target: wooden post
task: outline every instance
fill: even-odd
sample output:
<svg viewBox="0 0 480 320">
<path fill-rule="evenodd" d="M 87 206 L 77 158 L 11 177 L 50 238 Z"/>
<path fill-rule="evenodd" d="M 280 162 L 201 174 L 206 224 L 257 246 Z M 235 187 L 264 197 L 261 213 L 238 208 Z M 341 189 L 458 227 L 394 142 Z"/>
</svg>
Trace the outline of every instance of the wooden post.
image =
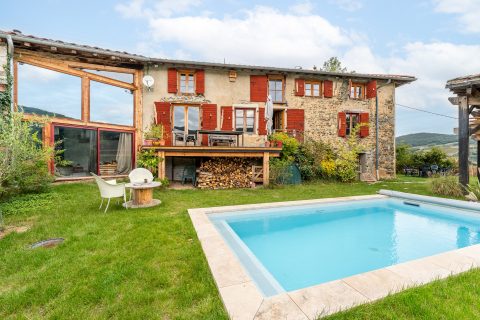
<svg viewBox="0 0 480 320">
<path fill-rule="evenodd" d="M 269 152 L 264 152 L 263 155 L 263 185 L 266 186 L 269 184 L 269 159 L 270 155 Z"/>
<path fill-rule="evenodd" d="M 477 178 L 480 182 L 480 174 L 479 170 L 480 160 L 480 140 L 477 140 Z"/>
<path fill-rule="evenodd" d="M 165 156 L 165 152 L 160 151 L 159 153 L 158 151 L 158 157 L 162 159 L 161 160 L 158 165 L 158 178 L 160 179 L 164 179 L 165 177 L 165 165 L 166 161 Z"/>
<path fill-rule="evenodd" d="M 466 96 L 462 96 L 459 100 L 458 132 L 459 150 L 459 183 L 465 187 L 469 184 L 469 115 L 468 100 Z"/>
</svg>

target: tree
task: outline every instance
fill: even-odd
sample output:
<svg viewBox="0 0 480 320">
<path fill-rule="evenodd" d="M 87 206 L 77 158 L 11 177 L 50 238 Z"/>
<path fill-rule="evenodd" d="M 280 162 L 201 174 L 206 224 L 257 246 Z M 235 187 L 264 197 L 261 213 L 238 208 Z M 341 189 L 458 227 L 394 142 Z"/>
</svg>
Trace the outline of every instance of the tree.
<svg viewBox="0 0 480 320">
<path fill-rule="evenodd" d="M 322 71 L 331 72 L 336 72 L 345 73 L 347 72 L 347 68 L 346 67 L 342 67 L 341 61 L 336 57 L 331 57 L 331 58 L 324 62 L 323 66 L 321 69 Z"/>
<path fill-rule="evenodd" d="M 13 79 L 10 68 L 10 65 L 11 57 L 9 53 L 7 56 L 7 62 L 3 67 L 2 65 L 3 69 L 6 79 L 6 84 L 3 92 L 0 92 L 0 117 L 6 116 L 9 114 L 11 106 L 12 101 L 12 97 L 11 92 L 13 84 Z"/>
</svg>

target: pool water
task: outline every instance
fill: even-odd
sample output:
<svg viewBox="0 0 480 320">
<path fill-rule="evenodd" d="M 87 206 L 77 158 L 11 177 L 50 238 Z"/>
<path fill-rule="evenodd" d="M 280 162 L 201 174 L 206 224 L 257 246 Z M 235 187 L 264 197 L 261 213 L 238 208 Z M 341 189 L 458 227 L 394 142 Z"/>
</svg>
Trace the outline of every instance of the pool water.
<svg viewBox="0 0 480 320">
<path fill-rule="evenodd" d="M 290 291 L 330 281 L 459 248 L 480 243 L 480 215 L 476 212 L 427 204 L 414 204 L 400 200 L 390 199 L 350 201 L 346 202 L 237 212 L 233 213 L 213 214 L 210 218 L 265 295 L 269 296 L 284 291 Z"/>
</svg>

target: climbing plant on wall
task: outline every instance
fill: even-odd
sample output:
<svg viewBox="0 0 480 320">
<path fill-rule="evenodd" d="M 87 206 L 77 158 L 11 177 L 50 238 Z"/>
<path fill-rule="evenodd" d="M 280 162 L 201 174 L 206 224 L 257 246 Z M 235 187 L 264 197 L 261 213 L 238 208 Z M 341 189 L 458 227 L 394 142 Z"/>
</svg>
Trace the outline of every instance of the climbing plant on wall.
<svg viewBox="0 0 480 320">
<path fill-rule="evenodd" d="M 2 117 L 6 116 L 10 113 L 12 100 L 12 93 L 11 95 L 13 84 L 13 78 L 11 72 L 11 56 L 9 53 L 7 56 L 7 62 L 3 67 L 4 72 L 6 77 L 6 81 L 5 90 L 2 92 L 0 92 L 0 113 Z"/>
</svg>

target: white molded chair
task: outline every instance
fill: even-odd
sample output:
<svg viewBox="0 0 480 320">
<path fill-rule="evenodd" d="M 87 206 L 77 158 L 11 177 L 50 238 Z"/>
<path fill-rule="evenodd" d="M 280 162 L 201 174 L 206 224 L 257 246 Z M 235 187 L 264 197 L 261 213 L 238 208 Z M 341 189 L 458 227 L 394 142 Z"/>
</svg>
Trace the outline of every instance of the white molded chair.
<svg viewBox="0 0 480 320">
<path fill-rule="evenodd" d="M 148 184 L 154 180 L 153 174 L 148 170 L 143 168 L 136 168 L 130 172 L 129 177 L 130 183 L 144 183 L 146 178 Z M 130 198 L 131 200 L 132 196 L 133 189 L 130 189 Z"/>
<path fill-rule="evenodd" d="M 123 197 L 125 208 L 127 208 L 126 203 L 126 191 L 124 183 L 118 184 L 117 185 L 116 180 L 112 180 L 106 181 L 101 178 L 95 174 L 91 173 L 94 177 L 98 186 L 102 200 L 99 209 L 102 209 L 104 199 L 108 199 L 108 201 L 104 212 L 106 213 L 108 209 L 111 198 L 116 198 Z"/>
</svg>

